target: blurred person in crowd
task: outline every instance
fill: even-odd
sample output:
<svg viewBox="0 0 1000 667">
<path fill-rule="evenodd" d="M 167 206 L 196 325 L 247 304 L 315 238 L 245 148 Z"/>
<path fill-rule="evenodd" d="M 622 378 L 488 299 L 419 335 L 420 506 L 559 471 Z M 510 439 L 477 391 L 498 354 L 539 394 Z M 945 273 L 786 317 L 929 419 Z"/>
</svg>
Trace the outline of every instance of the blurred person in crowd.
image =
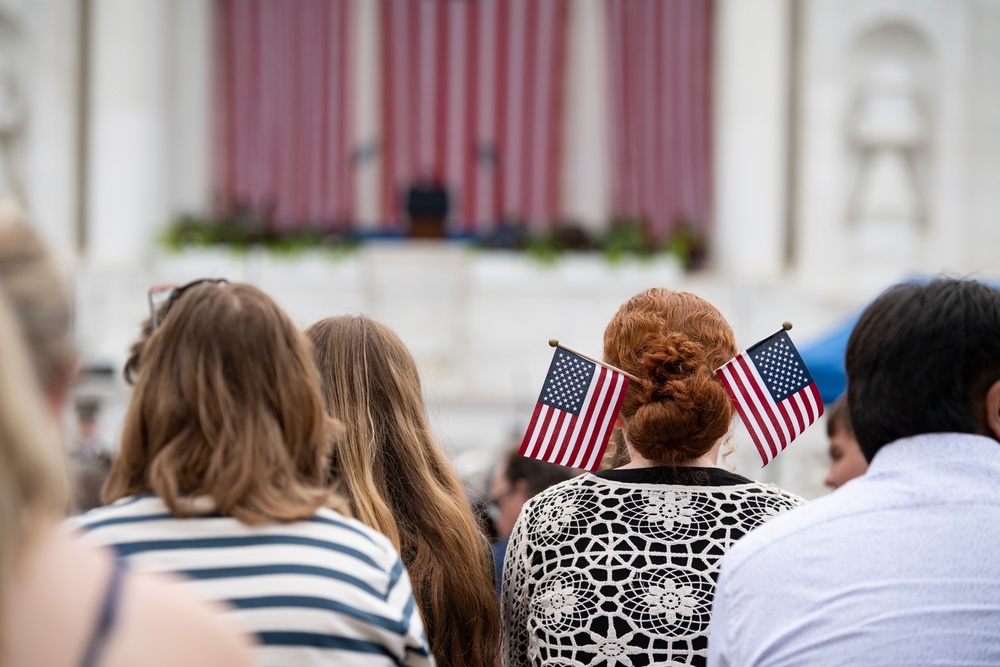
<svg viewBox="0 0 1000 667">
<path fill-rule="evenodd" d="M 126 571 L 118 561 L 67 536 L 58 526 L 68 502 L 69 490 L 63 451 L 51 413 L 28 361 L 32 353 L 24 347 L 18 325 L 0 289 L 0 537 L 0 664 L 10 667 L 111 667 L 140 664 L 150 666 L 194 665 L 243 667 L 252 664 L 251 654 L 237 633 L 210 609 L 188 599 L 172 587 Z"/>
<path fill-rule="evenodd" d="M 96 459 L 106 452 L 107 448 L 99 435 L 98 415 L 100 411 L 100 400 L 90 397 L 80 397 L 75 401 L 76 427 L 76 433 L 73 439 L 71 454 L 75 459 L 86 460 Z"/>
<path fill-rule="evenodd" d="M 491 475 L 489 491 L 491 506 L 491 518 L 496 532 L 497 540 L 493 546 L 497 593 L 501 590 L 503 565 L 509 538 L 523 506 L 526 501 L 552 486 L 578 475 L 582 471 L 535 459 L 518 455 L 520 441 L 506 449 Z"/>
<path fill-rule="evenodd" d="M 406 571 L 388 539 L 335 509 L 347 507 L 329 488 L 329 466 L 337 424 L 327 416 L 308 342 L 271 298 L 250 285 L 202 279 L 169 291 L 169 297 L 152 315 L 122 433 L 120 451 L 104 489 L 104 500 L 112 505 L 89 512 L 75 521 L 89 542 L 113 547 L 134 569 L 175 572 L 191 579 L 186 585 L 204 597 L 228 604 L 232 620 L 258 639 L 257 657 L 261 666 L 339 663 L 357 665 L 433 665 Z"/>
<path fill-rule="evenodd" d="M 56 421 L 60 419 L 76 375 L 77 353 L 72 331 L 71 296 L 64 277 L 47 249 L 38 236 L 7 203 L 0 207 L 0 288 L 6 293 L 27 346 L 37 382 L 42 388 L 50 413 Z"/>
<path fill-rule="evenodd" d="M 856 439 L 851 425 L 846 396 L 841 396 L 826 413 L 826 425 L 829 442 L 830 467 L 824 480 L 825 484 L 834 489 L 865 473 L 868 467 L 868 463 L 864 456 Z"/>
<path fill-rule="evenodd" d="M 69 461 L 69 470 L 73 481 L 70 508 L 72 513 L 83 513 L 95 508 L 103 506 L 101 495 L 103 487 L 110 472 L 113 462 L 112 456 L 107 452 L 103 452 L 96 457 L 84 459 L 73 457 Z"/>
<path fill-rule="evenodd" d="M 75 400 L 76 423 L 77 431 L 70 450 L 70 470 L 73 482 L 72 504 L 71 508 L 74 513 L 81 513 L 102 506 L 101 491 L 112 467 L 113 459 L 105 444 L 99 436 L 97 415 L 100 409 L 100 400 L 90 397 L 82 397 Z"/>
<path fill-rule="evenodd" d="M 866 308 L 850 337 L 846 351 L 847 399 L 855 435 L 870 466 L 867 473 L 838 490 L 760 528 L 735 546 L 723 562 L 713 613 L 710 664 L 724 666 L 861 664 L 870 665 L 999 665 L 1000 653 L 1000 515 L 1000 291 L 977 281 L 942 278 L 924 284 L 907 283 L 891 287 Z"/>
<path fill-rule="evenodd" d="M 715 307 L 694 294 L 655 288 L 637 294 L 619 308 L 604 332 L 604 360 L 639 378 L 630 382 L 615 427 L 621 429 L 630 462 L 619 468 L 586 474 L 542 492 L 525 504 L 508 544 L 503 583 L 503 652 L 505 665 L 614 665 L 705 664 L 708 646 L 708 624 L 718 566 L 726 551 L 749 531 L 774 516 L 803 502 L 770 484 L 757 483 L 717 467 L 720 450 L 731 429 L 735 409 L 715 371 L 739 352 L 730 325 Z"/>
<path fill-rule="evenodd" d="M 50 418 L 59 425 L 77 372 L 77 353 L 72 331 L 72 314 L 70 290 L 65 279 L 48 250 L 37 235 L 24 221 L 18 212 L 6 205 L 0 207 L 0 290 L 6 294 L 26 342 L 36 381 L 41 386 Z M 86 442 L 74 442 L 70 464 L 72 509 L 80 511 L 100 505 L 99 490 L 109 469 L 109 457 L 100 455 L 102 448 L 95 438 L 88 438 Z M 97 405 L 76 405 L 81 424 L 89 419 L 93 424 Z M 95 435 L 91 430 L 80 433 Z"/>
<path fill-rule="evenodd" d="M 310 326 L 306 333 L 313 344 L 315 360 L 321 374 L 326 404 L 329 413 L 346 424 L 332 463 L 332 472 L 359 520 L 387 535 L 402 554 L 412 580 L 415 598 L 424 620 L 432 652 L 440 667 L 489 667 L 497 654 L 499 623 L 489 545 L 478 526 L 460 478 L 431 435 L 416 364 L 402 340 L 388 327 L 362 315 L 327 318 Z"/>
<path fill-rule="evenodd" d="M 495 508 L 491 502 L 489 492 L 481 479 L 471 479 L 465 478 L 462 483 L 468 498 L 473 514 L 480 530 L 491 545 L 497 540 L 496 528 L 493 519 Z"/>
</svg>

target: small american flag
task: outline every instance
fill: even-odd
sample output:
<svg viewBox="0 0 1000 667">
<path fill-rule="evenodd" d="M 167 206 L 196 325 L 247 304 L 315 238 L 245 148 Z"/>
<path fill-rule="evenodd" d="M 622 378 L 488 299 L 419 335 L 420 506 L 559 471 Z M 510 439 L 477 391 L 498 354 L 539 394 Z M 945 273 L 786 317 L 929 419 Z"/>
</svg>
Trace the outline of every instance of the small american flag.
<svg viewBox="0 0 1000 667">
<path fill-rule="evenodd" d="M 593 471 L 597 469 L 603 456 L 629 381 L 622 373 L 590 361 L 561 347 L 557 346 L 542 390 L 519 451 L 520 455 L 572 467 Z"/>
<path fill-rule="evenodd" d="M 764 465 L 768 463 L 823 413 L 823 404 L 817 387 L 786 331 L 782 330 L 749 348 L 715 372 L 727 390 L 736 409 L 754 441 Z"/>
</svg>

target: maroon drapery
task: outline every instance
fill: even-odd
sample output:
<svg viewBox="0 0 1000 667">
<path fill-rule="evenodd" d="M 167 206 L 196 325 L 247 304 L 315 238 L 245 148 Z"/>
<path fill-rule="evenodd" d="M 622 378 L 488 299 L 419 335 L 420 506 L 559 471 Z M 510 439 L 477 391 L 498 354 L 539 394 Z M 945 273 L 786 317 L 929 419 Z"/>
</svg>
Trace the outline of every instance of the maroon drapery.
<svg viewBox="0 0 1000 667">
<path fill-rule="evenodd" d="M 617 216 L 643 218 L 653 238 L 660 240 L 685 224 L 702 231 L 711 223 L 712 144 L 712 26 L 713 4 L 711 0 L 607 0 L 608 66 L 612 155 L 611 166 L 613 206 Z"/>
<path fill-rule="evenodd" d="M 447 188 L 452 198 L 451 225 L 455 230 L 486 231 L 501 217 L 526 221 L 536 228 L 545 228 L 557 214 L 559 161 L 568 0 L 387 0 L 382 3 L 384 134 L 383 204 L 386 220 L 399 221 L 401 194 L 416 181 L 434 182 Z"/>
<path fill-rule="evenodd" d="M 350 138 L 349 0 L 216 0 L 216 58 L 217 74 L 215 182 L 223 210 L 239 206 L 267 216 L 274 228 L 286 228 L 308 225 L 326 229 L 353 218 L 352 148 Z"/>
</svg>

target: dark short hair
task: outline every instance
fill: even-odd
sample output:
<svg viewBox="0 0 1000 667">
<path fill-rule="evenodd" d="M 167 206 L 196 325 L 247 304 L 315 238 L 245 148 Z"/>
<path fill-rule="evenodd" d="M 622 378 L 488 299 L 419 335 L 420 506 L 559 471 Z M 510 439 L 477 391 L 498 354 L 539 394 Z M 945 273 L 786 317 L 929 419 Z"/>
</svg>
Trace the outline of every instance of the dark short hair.
<svg viewBox="0 0 1000 667">
<path fill-rule="evenodd" d="M 985 428 L 982 412 L 985 391 L 1000 378 L 1000 291 L 976 280 L 940 278 L 927 283 L 903 283 L 886 290 L 864 311 L 847 344 L 846 363 L 850 417 L 858 443 L 869 462 L 881 447 L 898 439 L 926 433 L 950 432 L 979 433 Z"/>
<path fill-rule="evenodd" d="M 842 394 L 831 406 L 826 412 L 826 421 L 827 435 L 832 438 L 836 432 L 841 431 L 852 437 L 854 436 L 854 432 L 850 417 L 846 394 Z"/>
<path fill-rule="evenodd" d="M 571 478 L 580 474 L 579 470 L 536 459 L 518 455 L 516 448 L 509 451 L 506 463 L 505 476 L 512 488 L 519 480 L 524 480 L 528 497 L 533 497 L 553 485 Z"/>
</svg>

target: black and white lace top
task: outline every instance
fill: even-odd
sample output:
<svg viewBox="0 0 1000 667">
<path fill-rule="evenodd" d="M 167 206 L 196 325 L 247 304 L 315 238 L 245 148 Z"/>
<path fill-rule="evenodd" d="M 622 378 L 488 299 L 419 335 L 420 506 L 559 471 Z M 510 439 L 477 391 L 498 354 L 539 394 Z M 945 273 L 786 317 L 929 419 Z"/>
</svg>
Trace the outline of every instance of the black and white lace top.
<svg viewBox="0 0 1000 667">
<path fill-rule="evenodd" d="M 710 611 L 721 558 L 736 540 L 774 515 L 804 502 L 772 485 L 757 483 L 718 468 L 669 468 L 663 467 L 606 471 L 584 475 L 549 489 L 526 503 L 508 544 L 503 579 L 503 656 L 506 667 L 527 665 L 568 667 L 591 666 L 705 665 Z"/>
</svg>

